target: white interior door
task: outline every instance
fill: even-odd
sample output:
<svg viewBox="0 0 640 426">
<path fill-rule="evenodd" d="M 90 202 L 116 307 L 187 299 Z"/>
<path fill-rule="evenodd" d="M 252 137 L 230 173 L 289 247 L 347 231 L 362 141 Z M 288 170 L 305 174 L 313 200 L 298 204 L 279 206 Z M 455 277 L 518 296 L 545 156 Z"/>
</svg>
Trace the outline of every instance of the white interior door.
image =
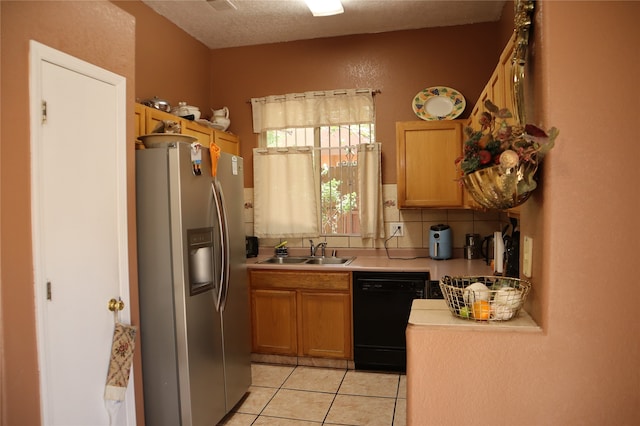
<svg viewBox="0 0 640 426">
<path fill-rule="evenodd" d="M 126 308 L 118 314 L 121 322 L 129 323 L 129 291 L 127 257 L 126 184 L 125 79 L 112 73 L 32 41 L 31 46 L 31 75 L 32 187 L 36 302 L 43 425 L 108 425 L 110 421 L 103 397 L 109 363 L 115 316 L 107 307 L 109 299 L 122 298 Z M 135 424 L 133 378 L 131 374 L 126 398 L 112 424 Z"/>
</svg>

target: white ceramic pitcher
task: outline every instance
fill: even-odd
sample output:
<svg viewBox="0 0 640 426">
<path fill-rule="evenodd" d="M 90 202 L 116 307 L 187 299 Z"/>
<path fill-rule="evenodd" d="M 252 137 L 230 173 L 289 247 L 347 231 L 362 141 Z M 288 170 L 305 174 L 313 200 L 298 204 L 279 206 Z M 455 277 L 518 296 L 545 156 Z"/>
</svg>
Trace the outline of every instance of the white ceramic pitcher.
<svg viewBox="0 0 640 426">
<path fill-rule="evenodd" d="M 227 130 L 230 124 L 229 114 L 229 110 L 226 106 L 218 110 L 211 109 L 213 114 L 211 121 L 216 125 L 222 128 L 223 131 Z"/>
</svg>

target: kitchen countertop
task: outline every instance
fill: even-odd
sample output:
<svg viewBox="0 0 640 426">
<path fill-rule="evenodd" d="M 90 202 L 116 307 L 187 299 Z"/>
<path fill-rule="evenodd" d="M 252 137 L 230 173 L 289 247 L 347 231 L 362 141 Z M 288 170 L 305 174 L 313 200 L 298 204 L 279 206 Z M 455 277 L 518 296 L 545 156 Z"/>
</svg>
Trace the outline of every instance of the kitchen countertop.
<svg viewBox="0 0 640 426">
<path fill-rule="evenodd" d="M 420 326 L 436 328 L 458 329 L 468 331 L 490 331 L 494 332 L 498 331 L 517 332 L 541 332 L 542 330 L 525 310 L 521 310 L 516 318 L 506 321 L 481 321 L 467 320 L 453 316 L 444 300 L 426 299 L 416 299 L 413 302 L 408 324 L 411 326 Z"/>
<path fill-rule="evenodd" d="M 347 265 L 268 264 L 257 263 L 273 256 L 269 255 L 260 255 L 254 258 L 247 258 L 247 268 L 254 269 L 283 269 L 292 270 L 359 271 L 418 272 L 430 272 L 430 280 L 439 280 L 444 276 L 475 276 L 492 275 L 492 269 L 481 259 L 474 260 L 460 259 L 436 260 L 429 258 L 413 258 L 401 255 L 392 255 L 390 259 L 384 251 L 363 251 L 350 253 L 342 249 L 339 257 L 347 257 L 356 256 L 355 260 Z M 293 253 L 289 256 L 296 256 L 305 255 Z"/>
</svg>

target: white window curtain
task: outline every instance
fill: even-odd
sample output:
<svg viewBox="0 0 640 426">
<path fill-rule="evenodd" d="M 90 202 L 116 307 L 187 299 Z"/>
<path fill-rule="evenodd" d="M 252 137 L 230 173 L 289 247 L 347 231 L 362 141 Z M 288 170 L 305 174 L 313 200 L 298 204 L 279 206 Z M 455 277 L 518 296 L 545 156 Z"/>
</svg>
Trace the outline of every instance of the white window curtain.
<svg viewBox="0 0 640 426">
<path fill-rule="evenodd" d="M 257 148 L 253 150 L 254 176 L 254 232 L 256 236 L 264 238 L 303 237 L 318 237 L 320 228 L 319 184 L 315 175 L 313 165 L 313 149 L 302 147 L 300 148 L 281 148 L 273 149 Z"/>
<path fill-rule="evenodd" d="M 261 133 L 267 130 L 335 125 L 373 123 L 375 116 L 373 97 L 374 90 L 369 89 L 349 89 L 343 90 L 298 93 L 260 98 L 251 98 L 254 133 Z"/>
<path fill-rule="evenodd" d="M 381 158 L 381 144 L 377 143 L 358 144 L 358 183 L 359 205 L 359 214 L 361 237 L 364 240 L 381 238 L 385 238 L 384 229 L 382 185 Z"/>
</svg>

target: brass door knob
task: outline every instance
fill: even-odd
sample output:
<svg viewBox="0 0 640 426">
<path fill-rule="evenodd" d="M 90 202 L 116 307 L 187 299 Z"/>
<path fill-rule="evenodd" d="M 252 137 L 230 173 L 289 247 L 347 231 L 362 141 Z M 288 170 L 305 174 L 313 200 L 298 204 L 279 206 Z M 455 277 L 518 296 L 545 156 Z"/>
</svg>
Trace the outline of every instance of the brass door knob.
<svg viewBox="0 0 640 426">
<path fill-rule="evenodd" d="M 125 306 L 124 302 L 121 300 L 117 300 L 112 298 L 108 303 L 108 308 L 111 312 L 123 310 Z"/>
</svg>

